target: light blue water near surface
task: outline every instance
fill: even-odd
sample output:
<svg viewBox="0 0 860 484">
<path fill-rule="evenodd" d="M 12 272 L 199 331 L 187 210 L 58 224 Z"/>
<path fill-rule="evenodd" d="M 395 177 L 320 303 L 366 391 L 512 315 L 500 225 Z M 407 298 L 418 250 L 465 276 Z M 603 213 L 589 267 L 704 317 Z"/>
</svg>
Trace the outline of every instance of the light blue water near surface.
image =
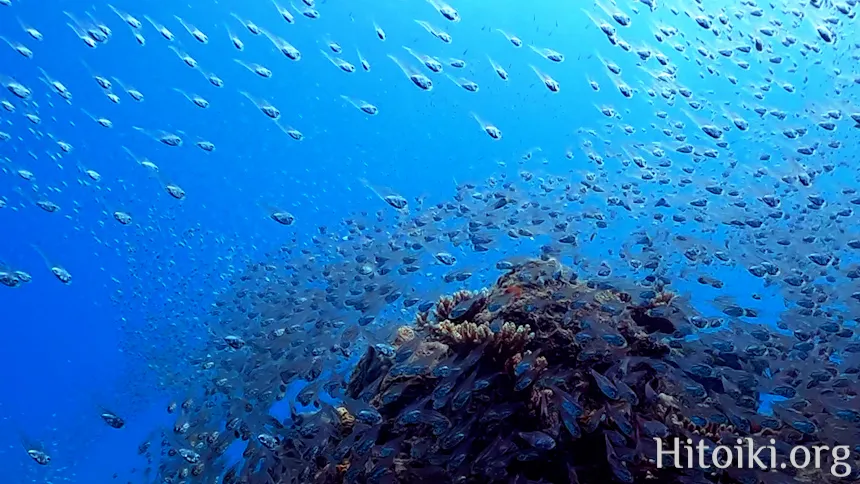
<svg viewBox="0 0 860 484">
<path fill-rule="evenodd" d="M 31 273 L 34 281 L 16 290 L 0 290 L 3 335 L 0 343 L 0 468 L 11 482 L 89 482 L 138 482 L 130 469 L 141 466 L 135 449 L 154 427 L 171 424 L 163 409 L 172 396 L 159 391 L 147 365 L 168 367 L 184 355 L 164 354 L 159 361 L 141 361 L 124 342 L 129 331 L 151 332 L 147 341 L 159 345 L 158 328 L 204 318 L 236 256 L 258 258 L 283 244 L 302 244 L 321 225 L 333 225 L 352 212 L 379 210 L 379 200 L 359 180 L 390 187 L 410 199 L 423 195 L 431 202 L 451 196 L 456 183 L 481 180 L 500 171 L 516 174 L 521 155 L 536 148 L 531 171 L 558 174 L 587 171 L 579 129 L 597 129 L 616 120 L 602 118 L 595 106 L 610 101 L 629 119 L 651 117 L 655 108 L 644 95 L 621 101 L 596 53 L 611 58 L 634 79 L 642 76 L 632 55 L 617 56 L 581 9 L 595 10 L 593 4 L 550 1 L 459 2 L 461 22 L 451 27 L 454 43 L 443 46 L 411 20 L 424 19 L 449 28 L 426 1 L 320 1 L 321 19 L 285 24 L 270 1 L 114 2 L 115 7 L 168 24 L 182 47 L 207 71 L 219 74 L 226 86 L 217 90 L 197 71 L 186 67 L 145 20 L 146 47 L 136 43 L 129 28 L 102 2 L 12 0 L 11 6 L 0 6 L 0 34 L 32 47 L 31 60 L 0 44 L 0 74 L 32 87 L 43 123 L 36 127 L 0 112 L 0 127 L 14 138 L 0 147 L 0 195 L 8 204 L 0 213 L 0 261 Z M 477 96 L 438 76 L 432 92 L 416 90 L 386 55 L 412 60 L 400 45 L 441 56 L 469 59 L 470 78 L 482 86 Z M 773 93 L 768 103 L 789 112 L 801 112 L 806 104 L 827 99 L 833 70 L 825 67 L 795 73 L 791 79 L 807 96 Z M 557 95 L 543 88 L 529 66 L 543 60 L 527 49 L 512 50 L 495 29 L 511 30 L 531 43 L 565 51 L 565 64 L 550 69 L 563 90 Z M 109 25 L 114 33 L 107 43 L 91 50 L 73 34 L 66 11 L 83 20 L 86 10 Z M 328 39 L 337 41 L 352 58 L 358 47 L 373 69 L 345 76 L 320 54 Z M 736 87 L 681 69 L 677 81 L 703 96 L 730 104 Z M 263 36 L 249 36 L 231 12 L 285 37 L 305 54 L 299 63 L 287 61 Z M 247 91 L 278 105 L 286 122 L 304 132 L 301 143 L 286 137 L 239 93 Z M 14 174 L 23 167 L 33 172 L 38 187 L 54 187 L 51 199 L 62 207 L 61 213 L 45 213 L 27 204 L 33 185 Z M 112 104 L 90 76 L 95 72 L 145 92 L 145 102 L 136 104 L 117 88 L 122 103 Z M 680 22 L 666 8 L 638 16 L 625 37 L 650 41 L 654 24 Z M 740 296 L 769 293 L 759 280 L 737 268 L 725 271 L 726 282 Z M 53 458 L 50 468 L 38 468 L 21 449 L 19 432 L 43 443 Z M 185 132 L 187 144 L 180 148 L 164 147 L 131 127 Z M 778 296 L 744 302 L 760 308 L 765 323 L 775 321 L 782 307 Z M 65 103 L 42 82 L 40 69 L 61 80 L 75 97 Z M 346 104 L 341 94 L 374 101 L 381 114 L 369 118 Z M 59 284 L 33 246 L 74 275 L 72 285 Z M 120 432 L 106 427 L 98 416 L 102 406 L 125 416 L 128 426 Z M 502 142 L 491 142 L 469 113 L 494 122 L 505 133 Z M 273 223 L 266 209 L 274 205 L 291 211 L 298 222 L 289 228 Z M 739 163 L 756 163 L 756 145 L 730 132 L 735 152 L 750 155 Z M 197 44 L 173 17 L 179 15 L 210 35 L 208 45 Z M 122 146 L 159 164 L 160 179 L 149 175 L 123 151 Z M 257 78 L 232 59 L 263 63 L 276 73 L 272 79 Z M 211 104 L 205 111 L 184 100 L 173 88 L 204 95 Z M 692 300 L 710 301 L 716 291 L 680 284 Z M 168 181 L 180 184 L 188 196 L 178 204 L 159 185 Z M 509 70 L 511 82 L 500 83 L 488 62 L 488 55 Z M 611 140 L 605 150 L 616 153 L 635 141 L 640 134 Z M 762 81 L 763 69 L 732 72 L 746 84 Z M 109 214 L 121 209 L 133 214 L 136 223 L 120 227 Z M 42 42 L 31 41 L 21 29 L 19 19 L 45 34 Z M 75 146 L 72 153 L 53 158 L 58 149 L 48 133 Z M 224 25 L 246 41 L 244 53 L 234 50 Z M 206 153 L 192 145 L 197 138 L 215 142 L 216 152 Z M 100 127 L 81 110 L 113 120 L 113 128 Z M 98 170 L 103 181 L 86 183 L 81 168 Z M 382 44 L 374 35 L 373 22 L 385 28 L 389 40 Z M 605 88 L 595 94 L 586 79 L 597 79 Z M 577 152 L 574 161 L 562 156 L 568 148 Z M 820 66 L 836 62 L 823 52 Z M 593 253 L 598 261 L 610 243 Z"/>
</svg>

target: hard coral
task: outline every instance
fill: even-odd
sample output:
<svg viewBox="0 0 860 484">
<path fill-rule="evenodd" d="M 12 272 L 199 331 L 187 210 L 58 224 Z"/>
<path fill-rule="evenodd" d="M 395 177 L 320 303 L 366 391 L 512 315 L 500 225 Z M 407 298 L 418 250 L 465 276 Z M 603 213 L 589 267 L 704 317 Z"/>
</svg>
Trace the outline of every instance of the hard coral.
<svg viewBox="0 0 860 484">
<path fill-rule="evenodd" d="M 456 345 L 466 343 L 475 344 L 479 344 L 491 339 L 493 335 L 488 325 L 484 324 L 479 325 L 468 321 L 460 324 L 454 323 L 447 320 L 441 322 L 438 326 L 431 328 L 431 334 L 439 340 L 452 345 Z"/>
<path fill-rule="evenodd" d="M 415 331 L 411 327 L 407 326 L 402 326 L 397 329 L 396 336 L 394 341 L 394 345 L 398 347 L 408 342 L 413 340 L 415 337 Z"/>
<path fill-rule="evenodd" d="M 551 483 L 656 482 L 664 483 L 780 481 L 786 474 L 750 470 L 709 471 L 656 466 L 656 437 L 706 442 L 710 446 L 752 434 L 751 415 L 735 403 L 749 397 L 741 385 L 730 386 L 725 376 L 716 379 L 711 347 L 685 341 L 675 329 L 687 326 L 689 308 L 676 307 L 674 298 L 663 293 L 636 300 L 633 291 L 624 291 L 602 284 L 572 280 L 556 261 L 529 261 L 501 277 L 495 286 L 482 294 L 462 293 L 438 300 L 435 325 L 425 315 L 413 332 L 398 331 L 396 348 L 376 345 L 362 358 L 347 385 L 347 398 L 338 416 L 355 416 L 352 426 L 299 439 L 301 452 L 284 450 L 278 456 L 314 483 L 446 483 L 547 482 Z M 726 355 L 721 356 L 728 366 L 742 364 Z"/>
</svg>

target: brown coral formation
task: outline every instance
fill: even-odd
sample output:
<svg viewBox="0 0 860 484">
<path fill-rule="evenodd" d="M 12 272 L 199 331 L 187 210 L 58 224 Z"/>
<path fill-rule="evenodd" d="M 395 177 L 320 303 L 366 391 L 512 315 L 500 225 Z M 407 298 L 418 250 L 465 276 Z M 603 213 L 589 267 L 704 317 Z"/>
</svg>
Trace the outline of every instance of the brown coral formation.
<svg viewBox="0 0 860 484">
<path fill-rule="evenodd" d="M 415 328 L 398 330 L 394 347 L 372 346 L 351 375 L 337 413 L 342 424 L 337 430 L 283 450 L 278 456 L 300 466 L 311 483 L 477 483 L 507 482 L 592 483 L 625 482 L 777 482 L 789 476 L 776 472 L 733 469 L 720 470 L 658 468 L 655 437 L 716 445 L 745 435 L 763 439 L 762 428 L 739 411 L 735 403 L 746 397 L 741 390 L 730 396 L 704 358 L 702 346 L 684 345 L 680 328 L 687 326 L 688 312 L 671 294 L 644 291 L 639 295 L 605 285 L 575 281 L 551 261 L 531 261 L 503 276 L 493 288 L 481 294 L 462 292 L 440 300 L 433 314 L 419 314 Z M 312 460 L 305 453 L 313 448 Z"/>
<path fill-rule="evenodd" d="M 394 342 L 394 346 L 398 347 L 413 340 L 415 337 L 415 331 L 411 327 L 407 326 L 400 326 L 397 330 Z"/>
</svg>

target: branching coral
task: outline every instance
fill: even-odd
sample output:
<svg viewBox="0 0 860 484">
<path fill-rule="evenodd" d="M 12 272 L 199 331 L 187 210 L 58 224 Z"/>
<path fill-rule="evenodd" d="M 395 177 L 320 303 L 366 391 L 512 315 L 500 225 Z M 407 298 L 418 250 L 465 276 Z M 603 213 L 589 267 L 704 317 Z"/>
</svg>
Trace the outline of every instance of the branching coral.
<svg viewBox="0 0 860 484">
<path fill-rule="evenodd" d="M 442 341 L 452 345 L 471 344 L 479 344 L 492 339 L 494 335 L 488 325 L 484 324 L 479 325 L 471 322 L 455 323 L 445 320 L 440 323 L 436 326 L 431 328 L 431 333 L 435 337 Z"/>
</svg>

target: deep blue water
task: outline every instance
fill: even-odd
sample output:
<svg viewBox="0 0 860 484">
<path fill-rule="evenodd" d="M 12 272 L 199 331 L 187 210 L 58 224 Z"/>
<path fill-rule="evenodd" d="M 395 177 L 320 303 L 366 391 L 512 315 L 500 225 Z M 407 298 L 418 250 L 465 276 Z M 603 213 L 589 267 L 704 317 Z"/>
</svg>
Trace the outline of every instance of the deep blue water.
<svg viewBox="0 0 860 484">
<path fill-rule="evenodd" d="M 13 136 L 0 147 L 0 195 L 8 204 L 0 213 L 0 262 L 33 274 L 33 281 L 20 288 L 0 290 L 3 335 L 0 341 L 0 468 L 10 482 L 112 482 L 112 475 L 135 482 L 129 469 L 140 465 L 135 448 L 154 426 L 169 423 L 162 409 L 171 396 L 159 391 L 148 365 L 169 366 L 182 354 L 164 354 L 156 361 L 142 361 L 127 341 L 159 343 L 158 328 L 202 318 L 225 282 L 221 277 L 239 257 L 259 258 L 283 244 L 301 244 L 321 225 L 333 225 L 354 211 L 380 209 L 379 200 L 359 180 L 390 187 L 410 199 L 422 195 L 433 201 L 449 197 L 457 183 L 481 180 L 500 171 L 516 174 L 523 154 L 536 148 L 532 171 L 559 174 L 588 172 L 580 146 L 585 131 L 616 121 L 602 117 L 594 106 L 611 102 L 630 123 L 657 110 L 646 95 L 620 100 L 596 54 L 615 60 L 632 86 L 647 76 L 637 68 L 635 55 L 618 55 L 581 9 L 596 10 L 593 5 L 548 1 L 459 2 L 460 24 L 448 24 L 426 1 L 319 1 L 320 19 L 284 23 L 270 1 L 113 2 L 144 22 L 145 47 L 136 44 L 131 30 L 102 2 L 12 0 L 12 6 L 0 6 L 0 34 L 28 45 L 35 54 L 31 60 L 0 44 L 0 74 L 32 88 L 34 104 L 13 114 L 0 111 L 0 129 Z M 459 57 L 468 60 L 468 77 L 482 86 L 479 93 L 468 93 L 439 75 L 430 93 L 414 88 L 387 55 L 414 62 L 401 45 L 444 58 Z M 773 93 L 768 104 L 793 113 L 828 96 L 833 58 L 823 52 L 821 67 L 778 74 L 808 94 Z M 637 4 L 643 11 L 624 34 L 631 44 L 653 42 L 652 27 L 662 21 L 688 30 L 689 19 Z M 224 80 L 224 88 L 213 88 L 201 73 L 184 65 L 142 16 L 148 15 L 169 26 L 183 49 Z M 682 69 L 676 81 L 717 104 L 733 101 L 735 86 Z M 91 50 L 74 35 L 64 10 L 83 20 L 87 11 L 112 28 L 110 41 Z M 230 14 L 235 13 L 291 41 L 304 55 L 300 62 L 289 61 L 263 36 L 251 36 Z M 330 38 L 344 47 L 344 56 L 357 63 L 356 48 L 372 64 L 372 71 L 344 74 L 320 55 Z M 249 103 L 240 90 L 268 100 L 281 109 L 283 122 L 301 130 L 306 139 L 292 141 Z M 532 44 L 563 50 L 566 63 L 551 67 L 527 48 L 514 50 L 495 29 L 512 31 Z M 90 74 L 120 79 L 146 94 L 138 104 L 116 87 L 121 103 L 112 104 Z M 19 445 L 19 432 L 43 443 L 53 458 L 50 468 L 36 467 Z M 132 128 L 184 132 L 184 147 L 165 147 Z M 97 416 L 102 406 L 124 415 L 129 423 L 120 433 L 105 426 Z M 421 18 L 450 31 L 455 41 L 445 46 L 413 22 Z M 67 104 L 40 80 L 40 68 L 63 83 L 75 97 Z M 635 141 L 652 142 L 644 128 L 631 137 L 611 138 L 604 150 L 617 153 Z M 74 276 L 71 285 L 58 283 L 33 245 Z M 543 88 L 529 65 L 541 65 L 561 84 L 558 95 Z M 343 102 L 341 94 L 373 102 L 381 113 L 370 118 Z M 179 15 L 210 35 L 208 45 L 199 44 L 180 27 L 173 15 Z M 271 222 L 266 208 L 275 206 L 292 212 L 298 221 L 288 228 Z M 482 132 L 470 112 L 501 127 L 505 138 L 495 143 Z M 258 78 L 234 62 L 234 58 L 266 65 L 275 73 L 271 79 Z M 723 72 L 748 84 L 762 81 L 768 66 L 756 66 L 750 71 Z M 48 192 L 62 210 L 46 214 L 28 201 Z M 124 153 L 122 146 L 160 166 L 157 179 Z M 211 106 L 204 110 L 185 100 L 174 88 L 205 96 Z M 726 274 L 730 285 L 762 284 L 741 270 Z M 511 81 L 501 84 L 488 63 L 488 55 L 508 69 Z M 160 186 L 169 181 L 183 187 L 188 197 L 177 202 Z M 755 151 L 755 143 L 733 133 L 735 152 Z M 18 19 L 42 31 L 45 40 L 37 43 L 23 32 Z M 120 209 L 132 214 L 135 223 L 121 227 L 109 214 Z M 233 49 L 226 26 L 246 42 L 243 53 Z M 113 128 L 100 127 L 81 110 L 113 120 Z M 201 138 L 215 143 L 216 151 L 207 154 L 192 144 Z M 33 127 L 20 114 L 29 110 L 40 115 L 42 124 Z M 756 302 L 775 320 L 779 304 Z M 373 21 L 387 31 L 386 43 L 375 38 Z M 55 139 L 73 144 L 72 153 L 60 154 Z M 708 301 L 714 295 L 696 286 L 693 297 Z M 88 179 L 82 167 L 102 174 L 98 183 Z M 15 172 L 23 168 L 36 174 L 29 182 Z M 597 94 L 587 85 L 589 77 L 604 86 Z M 569 148 L 577 152 L 574 161 L 562 156 Z M 14 101 L 5 89 L 0 97 Z"/>
</svg>

